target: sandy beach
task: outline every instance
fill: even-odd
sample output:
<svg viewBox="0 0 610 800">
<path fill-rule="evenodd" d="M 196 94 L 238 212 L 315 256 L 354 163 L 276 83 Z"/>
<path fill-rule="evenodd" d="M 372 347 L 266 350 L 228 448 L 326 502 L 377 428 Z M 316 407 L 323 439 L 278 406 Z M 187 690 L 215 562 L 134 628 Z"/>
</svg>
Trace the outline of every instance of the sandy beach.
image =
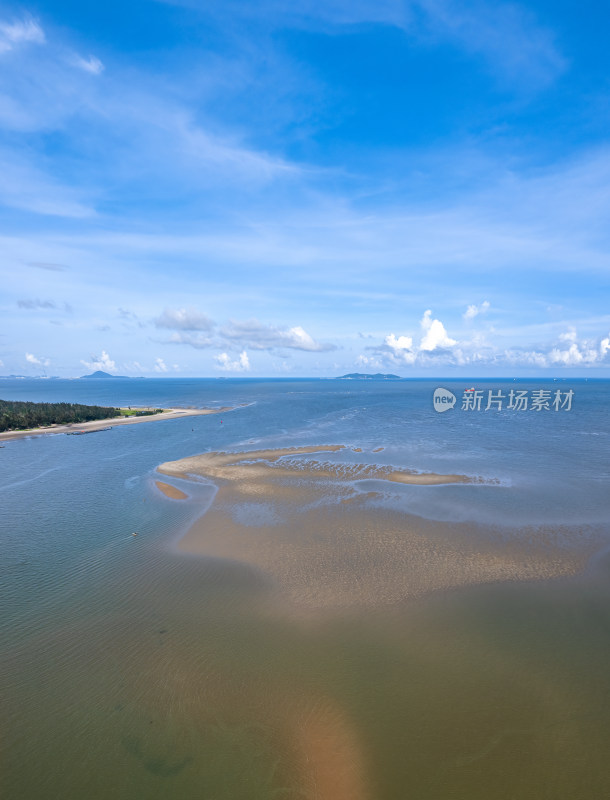
<svg viewBox="0 0 610 800">
<path fill-rule="evenodd" d="M 462 475 L 421 474 L 373 464 L 347 464 L 324 460 L 324 455 L 347 449 L 339 445 L 235 453 L 209 453 L 163 464 L 157 469 L 160 473 L 187 479 L 194 475 L 212 480 L 219 488 L 213 504 L 204 516 L 197 520 L 177 546 L 184 552 L 234 560 L 251 565 L 269 575 L 293 605 L 303 610 L 372 608 L 401 602 L 440 590 L 491 582 L 543 579 L 572 574 L 582 570 L 591 553 L 592 542 L 565 549 L 560 529 L 521 530 L 508 537 L 496 530 L 472 524 L 442 523 L 419 518 L 384 505 L 380 492 L 359 492 L 352 482 L 363 478 L 430 486 L 453 483 L 481 483 L 481 478 Z"/>
<path fill-rule="evenodd" d="M 75 423 L 64 425 L 56 425 L 20 431 L 8 431 L 0 433 L 0 441 L 43 435 L 72 433 L 76 431 L 87 431 L 91 432 L 101 430 L 108 427 L 114 427 L 119 425 L 134 424 L 162 420 L 178 419 L 185 417 L 223 413 L 233 410 L 232 406 L 216 409 L 174 408 L 165 409 L 162 413 L 141 416 L 118 417 L 79 423 Z"/>
</svg>

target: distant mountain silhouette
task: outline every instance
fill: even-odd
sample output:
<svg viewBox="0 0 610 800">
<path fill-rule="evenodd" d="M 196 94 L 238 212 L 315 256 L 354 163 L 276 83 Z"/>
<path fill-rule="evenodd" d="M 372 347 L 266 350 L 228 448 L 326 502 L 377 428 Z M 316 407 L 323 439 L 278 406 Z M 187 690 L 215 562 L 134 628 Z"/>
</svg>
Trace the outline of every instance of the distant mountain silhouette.
<svg viewBox="0 0 610 800">
<path fill-rule="evenodd" d="M 379 373 L 373 374 L 355 373 L 351 373 L 342 376 L 338 379 L 351 380 L 375 380 L 373 381 L 401 380 L 400 376 L 392 374 L 385 374 Z"/>
<path fill-rule="evenodd" d="M 129 376 L 116 376 L 100 370 L 99 370 L 87 375 L 85 375 L 80 377 L 80 379 L 89 380 L 98 380 L 115 379 L 119 378 L 121 379 L 125 379 Z"/>
</svg>

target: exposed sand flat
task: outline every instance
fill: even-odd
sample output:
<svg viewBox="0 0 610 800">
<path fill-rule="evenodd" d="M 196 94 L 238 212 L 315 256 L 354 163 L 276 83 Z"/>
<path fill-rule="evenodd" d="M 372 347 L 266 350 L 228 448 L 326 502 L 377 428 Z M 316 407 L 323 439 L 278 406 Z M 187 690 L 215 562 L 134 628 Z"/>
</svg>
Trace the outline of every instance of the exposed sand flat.
<svg viewBox="0 0 610 800">
<path fill-rule="evenodd" d="M 159 481 L 155 481 L 155 484 L 160 491 L 169 498 L 177 500 L 185 499 L 189 496 L 179 489 L 167 483 Z"/>
<path fill-rule="evenodd" d="M 0 440 L 8 440 L 42 435 L 68 433 L 78 431 L 96 431 L 108 427 L 114 427 L 120 425 L 141 423 L 150 421 L 174 419 L 193 416 L 223 413 L 234 410 L 231 406 L 218 409 L 167 408 L 161 413 L 144 416 L 117 417 L 80 423 L 75 423 L 64 425 L 57 425 L 20 431 L 9 431 L 0 433 Z"/>
<path fill-rule="evenodd" d="M 178 545 L 182 551 L 246 562 L 272 576 L 284 594 L 301 610 L 344 609 L 392 604 L 440 589 L 491 582 L 549 578 L 581 571 L 594 548 L 585 538 L 570 550 L 563 546 L 565 531 L 551 529 L 516 532 L 514 537 L 475 525 L 432 522 L 378 505 L 372 509 L 369 501 L 381 498 L 374 492 L 359 495 L 348 482 L 363 477 L 427 485 L 481 480 L 457 475 L 418 475 L 369 464 L 336 464 L 302 457 L 342 449 L 340 445 L 233 453 L 209 453 L 160 465 L 159 472 L 185 478 L 194 474 L 210 478 L 220 487 L 210 510 L 197 521 Z"/>
<path fill-rule="evenodd" d="M 389 480 L 406 484 L 431 485 L 454 483 L 482 483 L 482 478 L 453 474 L 420 473 L 371 464 L 340 464 L 315 460 L 304 460 L 295 457 L 317 453 L 341 451 L 347 449 L 342 445 L 325 445 L 251 451 L 236 453 L 212 452 L 164 463 L 157 470 L 166 474 L 180 476 L 196 474 L 212 478 L 232 480 L 272 477 L 293 477 L 327 479 L 350 481 L 364 478 Z M 352 448 L 352 452 L 362 453 L 361 448 Z"/>
</svg>

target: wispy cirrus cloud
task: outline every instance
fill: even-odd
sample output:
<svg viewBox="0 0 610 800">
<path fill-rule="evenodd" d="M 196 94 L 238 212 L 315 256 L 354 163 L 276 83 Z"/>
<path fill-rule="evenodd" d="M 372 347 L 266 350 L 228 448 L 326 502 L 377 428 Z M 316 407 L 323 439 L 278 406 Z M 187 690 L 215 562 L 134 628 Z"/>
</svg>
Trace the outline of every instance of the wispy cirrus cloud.
<svg viewBox="0 0 610 800">
<path fill-rule="evenodd" d="M 522 3 L 478 0 L 380 0 L 374 3 L 362 0 L 330 0 L 322 4 L 312 0 L 304 0 L 298 4 L 285 0 L 264 0 L 253 7 L 235 0 L 207 3 L 204 7 L 195 0 L 172 0 L 175 4 L 182 5 L 235 27 L 240 23 L 254 25 L 259 31 L 289 27 L 324 31 L 331 35 L 352 30 L 367 23 L 389 26 L 403 31 L 407 38 L 406 43 L 415 40 L 421 45 L 432 47 L 449 42 L 468 53 L 482 58 L 497 75 L 523 88 L 527 85 L 529 90 L 545 88 L 567 69 L 567 60 L 560 50 L 553 31 L 538 20 L 530 7 Z"/>
<path fill-rule="evenodd" d="M 7 21 L 0 21 L 0 55 L 9 51 L 22 44 L 26 43 L 43 44 L 45 41 L 45 34 L 38 21 L 29 15 L 19 20 Z"/>
<path fill-rule="evenodd" d="M 80 69 L 93 75 L 101 75 L 105 68 L 103 62 L 98 58 L 92 55 L 91 55 L 86 58 L 76 56 L 73 60 L 74 65 Z"/>
</svg>

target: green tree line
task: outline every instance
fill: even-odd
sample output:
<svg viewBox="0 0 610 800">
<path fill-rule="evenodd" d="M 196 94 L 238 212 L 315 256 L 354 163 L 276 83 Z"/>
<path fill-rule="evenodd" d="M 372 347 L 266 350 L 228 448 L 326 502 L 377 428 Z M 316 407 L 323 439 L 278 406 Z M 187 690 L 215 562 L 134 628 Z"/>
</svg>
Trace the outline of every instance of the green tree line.
<svg viewBox="0 0 610 800">
<path fill-rule="evenodd" d="M 87 421 L 105 419 L 120 416 L 120 408 L 95 406 L 67 403 L 41 403 L 0 400 L 0 432 L 6 431 L 27 429 L 55 424 L 81 423 Z"/>
</svg>

